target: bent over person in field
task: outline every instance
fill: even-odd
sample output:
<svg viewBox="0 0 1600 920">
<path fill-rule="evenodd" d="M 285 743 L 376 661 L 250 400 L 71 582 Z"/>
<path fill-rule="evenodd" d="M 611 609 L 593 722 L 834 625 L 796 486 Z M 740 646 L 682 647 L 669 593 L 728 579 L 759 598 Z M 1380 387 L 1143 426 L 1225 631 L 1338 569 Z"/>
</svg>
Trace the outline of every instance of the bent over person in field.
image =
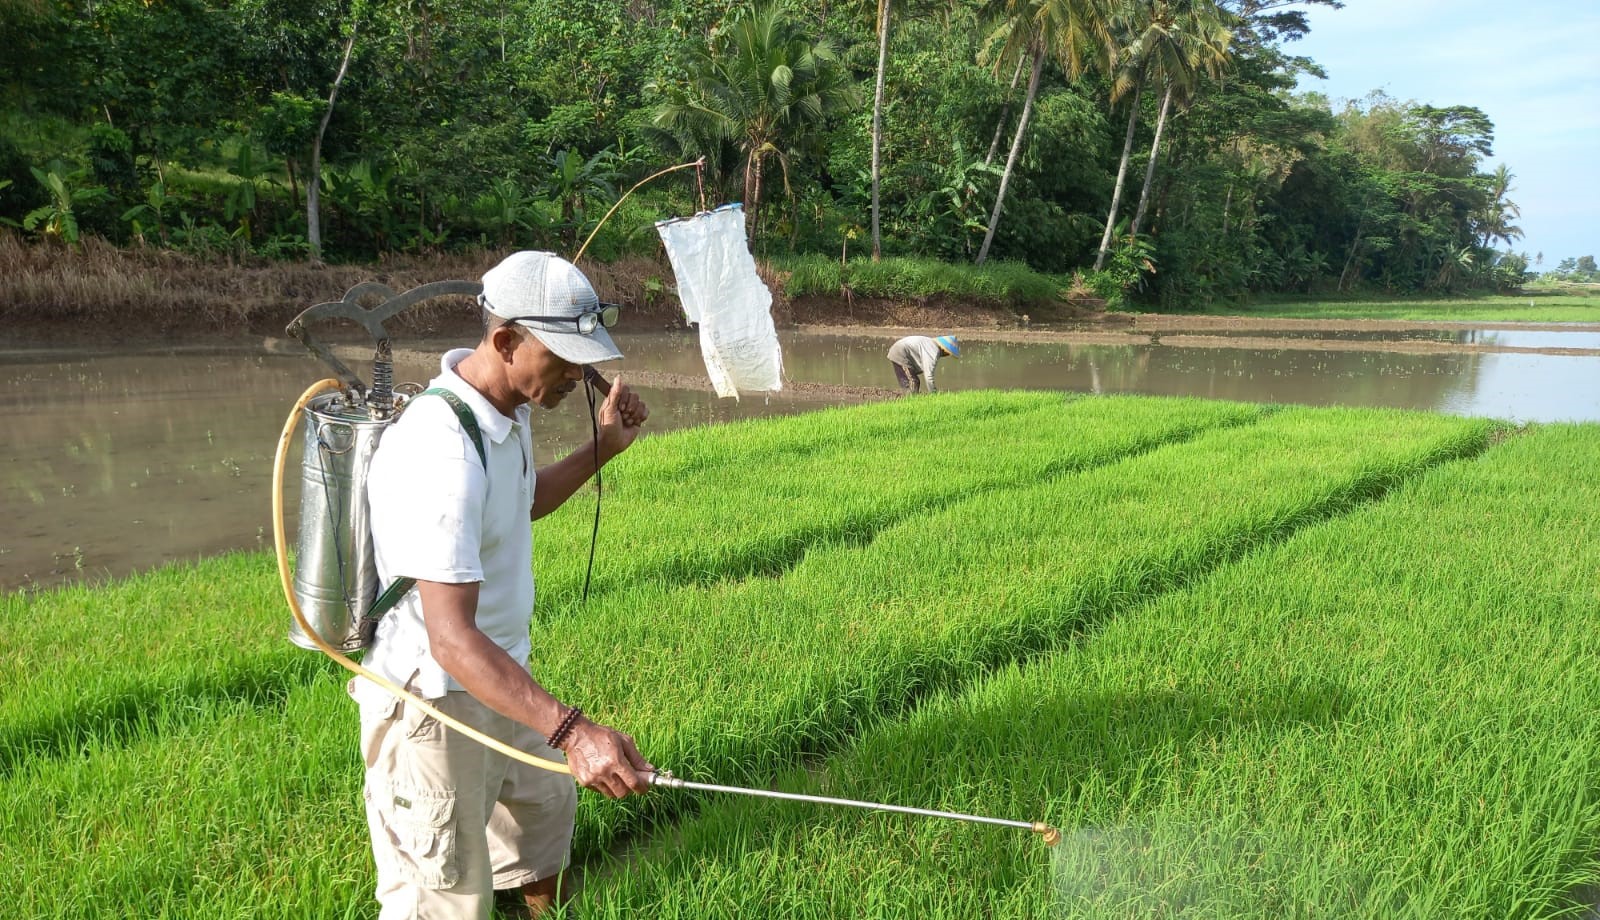
<svg viewBox="0 0 1600 920">
<path fill-rule="evenodd" d="M 924 382 L 929 393 L 935 392 L 935 367 L 940 357 L 947 355 L 959 358 L 960 350 L 958 340 L 953 335 L 942 335 L 935 338 L 923 336 L 909 336 L 896 341 L 888 351 L 888 359 L 892 364 L 900 390 L 915 393 L 920 392 Z"/>
<path fill-rule="evenodd" d="M 382 918 L 488 918 L 498 889 L 515 891 L 534 915 L 553 904 L 569 857 L 578 784 L 615 798 L 647 790 L 652 769 L 627 734 L 589 720 L 545 690 L 533 676 L 540 664 L 529 635 L 534 597 L 530 524 L 564 503 L 602 464 L 634 443 L 649 412 L 638 396 L 617 380 L 598 412 L 598 440 L 537 471 L 532 464 L 532 404 L 552 410 L 579 385 L 586 365 L 622 357 L 605 329 L 617 316 L 574 266 L 550 253 L 518 252 L 484 274 L 482 299 L 487 330 L 475 348 L 447 352 L 432 386 L 452 396 L 419 395 L 385 434 L 372 462 L 368 492 L 380 585 L 402 577 L 417 578 L 416 587 L 380 622 L 365 664 L 464 723 L 535 756 L 569 763 L 572 777 L 514 761 L 390 696 L 365 678 L 352 679 L 350 693 L 360 704 L 361 744 L 366 770 L 365 798 Z"/>
</svg>

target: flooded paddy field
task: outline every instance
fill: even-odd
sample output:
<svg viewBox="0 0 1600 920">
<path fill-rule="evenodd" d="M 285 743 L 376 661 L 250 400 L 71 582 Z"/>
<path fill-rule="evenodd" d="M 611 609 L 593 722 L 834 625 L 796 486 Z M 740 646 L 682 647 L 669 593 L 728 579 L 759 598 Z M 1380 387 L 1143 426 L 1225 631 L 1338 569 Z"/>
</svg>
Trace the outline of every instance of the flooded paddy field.
<svg viewBox="0 0 1600 920">
<path fill-rule="evenodd" d="M 306 387 L 329 374 L 324 366 L 309 358 L 233 351 L 225 354 L 121 354 L 0 360 L 0 425 L 4 431 L 0 500 L 7 521 L 0 533 L 0 590 L 106 577 L 233 549 L 265 549 L 271 546 L 270 473 L 280 431 L 295 400 Z M 709 392 L 641 387 L 651 410 L 650 429 L 662 431 L 741 418 L 799 412 L 819 404 L 803 399 L 719 401 Z M 587 442 L 590 424 L 580 391 L 557 411 L 540 413 L 536 452 L 542 464 Z M 433 361 L 396 363 L 396 380 L 426 382 L 439 368 Z M 297 498 L 288 496 L 292 532 Z M 298 469 L 298 439 L 289 469 Z"/>
<path fill-rule="evenodd" d="M 232 549 L 270 546 L 270 468 L 278 434 L 296 395 L 328 371 L 292 342 L 208 350 L 67 352 L 15 350 L 0 353 L 0 423 L 5 429 L 0 498 L 8 523 L 0 535 L 0 590 L 102 578 Z M 1330 323 L 1278 320 L 1219 323 L 1213 318 L 1159 317 L 1126 326 L 962 331 L 963 357 L 940 362 L 937 378 L 941 390 L 1034 389 L 1069 393 L 1183 395 L 1252 402 L 1409 408 L 1522 422 L 1600 419 L 1600 328 L 1557 324 L 1509 328 L 1455 324 Z M 886 349 L 904 330 L 818 328 L 780 332 L 789 388 L 783 393 L 719 401 L 710 390 L 693 333 L 617 333 L 627 358 L 605 369 L 638 387 L 651 407 L 651 432 L 754 417 L 785 414 L 894 396 Z M 543 462 L 585 442 L 590 421 L 577 393 L 556 411 L 539 413 L 536 447 Z M 437 371 L 437 355 L 460 341 L 420 340 L 397 351 L 396 380 L 424 382 Z M 361 348 L 345 347 L 340 354 L 362 374 Z"/>
</svg>

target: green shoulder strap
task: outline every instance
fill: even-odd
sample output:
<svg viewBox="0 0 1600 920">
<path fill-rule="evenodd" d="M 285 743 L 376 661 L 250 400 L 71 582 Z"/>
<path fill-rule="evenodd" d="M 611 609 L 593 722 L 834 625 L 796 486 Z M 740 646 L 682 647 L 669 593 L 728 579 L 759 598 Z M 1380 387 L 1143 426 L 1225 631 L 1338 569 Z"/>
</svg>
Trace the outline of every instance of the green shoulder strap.
<svg viewBox="0 0 1600 920">
<path fill-rule="evenodd" d="M 416 578 L 402 577 L 392 582 L 377 598 L 370 609 L 363 615 L 360 630 L 363 645 L 371 643 L 378 621 L 402 599 L 415 586 Z M 483 467 L 487 470 L 486 450 L 482 438 L 481 430 L 471 409 L 453 392 L 445 388 L 435 387 L 423 391 L 419 396 L 432 395 L 440 396 L 449 404 L 475 447 Z"/>
</svg>

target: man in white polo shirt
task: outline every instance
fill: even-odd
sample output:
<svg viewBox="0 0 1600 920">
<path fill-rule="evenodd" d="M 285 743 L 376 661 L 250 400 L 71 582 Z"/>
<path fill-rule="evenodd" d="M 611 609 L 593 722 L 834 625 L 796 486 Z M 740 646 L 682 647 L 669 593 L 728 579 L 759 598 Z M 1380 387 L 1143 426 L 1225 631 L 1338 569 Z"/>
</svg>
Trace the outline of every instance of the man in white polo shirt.
<svg viewBox="0 0 1600 920">
<path fill-rule="evenodd" d="M 514 761 L 399 701 L 361 677 L 351 681 L 351 693 L 361 705 L 361 745 L 367 772 L 365 795 L 382 918 L 488 918 L 496 889 L 518 889 L 534 914 L 552 904 L 569 857 L 577 783 L 614 798 L 645 791 L 652 768 L 626 734 L 591 721 L 547 692 L 530 674 L 530 628 L 534 597 L 530 523 L 564 503 L 604 462 L 632 445 L 649 413 L 643 402 L 618 379 L 598 412 L 599 439 L 536 472 L 532 464 L 531 403 L 551 410 L 580 384 L 585 366 L 622 357 L 605 328 L 617 318 L 574 265 L 548 252 L 517 252 L 483 275 L 486 332 L 475 348 L 448 352 L 432 385 L 454 396 L 420 395 L 385 433 L 371 465 L 368 494 L 380 585 L 408 576 L 417 584 L 381 621 L 364 663 L 467 725 L 544 759 L 568 761 L 572 778 Z"/>
</svg>

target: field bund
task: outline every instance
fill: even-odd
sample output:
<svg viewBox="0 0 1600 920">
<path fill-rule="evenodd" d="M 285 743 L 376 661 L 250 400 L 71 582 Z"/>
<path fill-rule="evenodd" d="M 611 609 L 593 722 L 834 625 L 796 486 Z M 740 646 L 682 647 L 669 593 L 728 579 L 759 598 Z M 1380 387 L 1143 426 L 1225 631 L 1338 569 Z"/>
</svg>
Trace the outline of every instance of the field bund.
<svg viewBox="0 0 1600 920">
<path fill-rule="evenodd" d="M 1594 462 L 1600 426 L 1543 426 L 1513 433 L 1489 422 L 1414 413 L 992 392 L 944 395 L 647 438 L 607 470 L 600 546 L 589 603 L 579 604 L 593 505 L 581 499 L 536 526 L 535 672 L 554 693 L 633 733 L 648 757 L 682 777 L 1053 822 L 1067 837 L 1052 851 L 1024 831 L 667 792 L 619 803 L 583 795 L 574 857 L 588 878 L 574 916 L 1504 917 L 1578 915 L 1600 879 L 1600 707 L 1593 619 L 1598 602 Z M 341 917 L 373 914 L 353 708 L 336 667 L 283 641 L 288 619 L 268 555 L 241 554 L 165 569 L 108 585 L 0 598 L 0 663 L 13 678 L 0 703 L 0 897 L 17 916 Z"/>
</svg>

